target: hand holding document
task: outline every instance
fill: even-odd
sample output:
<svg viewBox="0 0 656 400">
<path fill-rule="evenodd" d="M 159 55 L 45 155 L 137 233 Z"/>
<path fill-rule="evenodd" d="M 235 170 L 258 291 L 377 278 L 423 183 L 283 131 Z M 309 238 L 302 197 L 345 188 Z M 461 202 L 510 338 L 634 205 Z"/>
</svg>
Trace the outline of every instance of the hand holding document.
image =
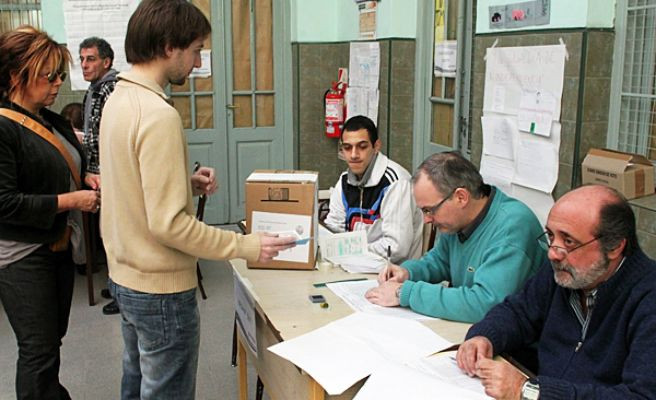
<svg viewBox="0 0 656 400">
<path fill-rule="evenodd" d="M 290 236 L 284 237 L 280 237 L 277 235 L 266 233 L 259 233 L 260 237 L 260 254 L 258 260 L 260 262 L 267 262 L 278 256 L 280 252 L 296 246 L 295 238 Z"/>
<path fill-rule="evenodd" d="M 307 262 L 309 255 L 309 241 L 313 235 L 312 224 L 312 218 L 308 215 L 302 215 L 253 211 L 251 223 L 253 233 L 259 233 L 268 236 L 274 236 L 278 238 L 278 243 L 267 243 L 262 245 L 262 252 L 268 252 L 275 253 L 272 257 L 275 261 Z M 277 246 L 283 244 L 294 244 L 283 248 L 268 248 L 268 246 Z"/>
</svg>

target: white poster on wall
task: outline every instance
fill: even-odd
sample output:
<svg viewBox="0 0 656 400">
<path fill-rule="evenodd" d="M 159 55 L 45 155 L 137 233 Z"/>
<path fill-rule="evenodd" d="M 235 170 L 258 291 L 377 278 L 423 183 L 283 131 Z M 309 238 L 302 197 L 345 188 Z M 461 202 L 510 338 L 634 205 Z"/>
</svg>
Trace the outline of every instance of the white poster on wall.
<svg viewBox="0 0 656 400">
<path fill-rule="evenodd" d="M 367 116 L 377 125 L 378 110 L 379 104 L 379 93 L 378 89 L 380 70 L 380 47 L 378 42 L 351 42 L 350 47 L 349 76 L 349 85 L 346 92 L 347 114 L 346 118 L 361 115 Z"/>
<path fill-rule="evenodd" d="M 483 150 L 481 161 L 481 173 L 487 183 L 493 184 L 508 194 L 525 202 L 535 213 L 543 224 L 545 221 L 553 201 L 551 194 L 558 180 L 560 139 L 561 133 L 560 116 L 566 54 L 565 45 L 504 48 L 488 48 L 482 122 Z"/>
<path fill-rule="evenodd" d="M 130 68 L 125 58 L 124 43 L 129 18 L 139 4 L 139 0 L 62 0 L 67 39 L 67 45 L 73 59 L 70 71 L 71 86 L 73 90 L 87 90 L 89 83 L 83 79 L 79 58 L 79 44 L 86 38 L 93 36 L 105 39 L 111 45 L 115 56 L 113 64 L 113 68 L 119 71 L 124 71 Z"/>
<path fill-rule="evenodd" d="M 494 112 L 518 116 L 520 109 L 520 104 L 524 91 L 532 91 L 544 93 L 549 93 L 554 96 L 554 102 L 553 121 L 559 121 L 561 108 L 561 100 L 563 87 L 566 50 L 565 45 L 554 45 L 550 46 L 511 47 L 499 48 L 488 48 L 486 54 L 486 70 L 483 112 Z"/>
</svg>

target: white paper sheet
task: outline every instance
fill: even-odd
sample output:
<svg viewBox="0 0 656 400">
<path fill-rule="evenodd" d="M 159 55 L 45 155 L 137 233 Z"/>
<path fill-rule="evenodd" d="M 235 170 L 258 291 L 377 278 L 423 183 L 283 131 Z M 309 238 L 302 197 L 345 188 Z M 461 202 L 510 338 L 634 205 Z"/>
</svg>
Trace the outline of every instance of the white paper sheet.
<svg viewBox="0 0 656 400">
<path fill-rule="evenodd" d="M 201 58 L 201 66 L 197 68 L 193 68 L 190 77 L 206 78 L 212 76 L 211 49 L 203 49 L 200 54 Z"/>
<path fill-rule="evenodd" d="M 402 399 L 423 400 L 446 399 L 471 400 L 481 400 L 490 398 L 467 389 L 459 387 L 456 383 L 438 378 L 405 365 L 386 362 L 379 365 L 356 395 L 353 400 L 395 400 Z"/>
<path fill-rule="evenodd" d="M 558 179 L 560 134 L 560 123 L 553 123 L 550 137 L 542 137 L 520 132 L 516 149 L 515 162 L 515 171 L 513 183 L 527 187 L 547 193 L 551 193 Z"/>
<path fill-rule="evenodd" d="M 517 126 L 515 122 L 515 118 L 502 116 L 481 116 L 483 139 L 483 153 L 494 156 L 510 160 L 514 160 L 514 143 L 518 134 Z"/>
<path fill-rule="evenodd" d="M 481 160 L 480 172 L 485 182 L 495 186 L 508 195 L 512 195 L 512 181 L 514 174 L 514 161 L 483 154 Z"/>
<path fill-rule="evenodd" d="M 506 101 L 506 90 L 504 86 L 500 85 L 492 85 L 493 91 L 492 96 L 490 101 L 491 105 L 490 104 L 491 111 L 499 113 L 504 113 Z"/>
<path fill-rule="evenodd" d="M 339 266 L 348 272 L 355 273 L 377 273 L 387 265 L 387 260 L 375 254 L 369 252 L 366 231 L 362 230 L 333 234 L 329 236 L 319 236 L 322 259 L 329 261 L 334 264 Z"/>
<path fill-rule="evenodd" d="M 338 233 L 322 238 L 319 244 L 324 258 L 364 254 L 367 250 L 368 242 L 367 243 L 366 231 L 360 230 L 350 232 Z"/>
<path fill-rule="evenodd" d="M 335 265 L 339 266 L 347 272 L 354 273 L 370 273 L 372 274 L 380 272 L 387 264 L 387 260 L 371 252 L 367 252 L 360 255 L 335 256 L 325 259 Z"/>
<path fill-rule="evenodd" d="M 457 64 L 457 40 L 448 40 L 446 41 L 436 42 L 434 47 L 434 76 L 438 77 L 442 76 L 447 77 L 455 77 Z"/>
<path fill-rule="evenodd" d="M 476 398 L 489 399 L 479 378 L 475 377 L 470 377 L 459 368 L 455 359 L 456 351 L 449 351 L 418 360 L 414 362 L 407 363 L 410 367 L 423 372 L 431 376 L 455 385 L 459 388 L 471 392 L 477 396 Z"/>
<path fill-rule="evenodd" d="M 361 87 L 349 87 L 346 92 L 347 112 L 347 118 L 359 115 L 366 116 L 375 122 L 377 122 L 379 95 L 378 89 L 365 88 Z"/>
<path fill-rule="evenodd" d="M 124 43 L 125 36 L 127 29 L 127 22 L 139 3 L 139 0 L 62 0 L 62 6 L 67 38 L 67 46 L 73 55 L 73 62 L 70 66 L 70 72 L 71 86 L 73 90 L 86 90 L 89 84 L 83 77 L 78 55 L 80 41 L 88 37 L 95 36 L 105 39 L 111 46 L 114 52 L 113 68 L 119 71 L 125 71 L 130 68 L 125 58 Z"/>
<path fill-rule="evenodd" d="M 298 234 L 297 238 L 307 238 L 312 235 L 311 226 L 312 216 L 304 215 L 264 212 L 258 211 L 252 211 L 252 232 L 265 232 L 279 234 L 286 236 L 285 233 L 294 232 Z M 279 255 L 272 259 L 280 261 L 303 262 L 308 262 L 309 258 L 309 242 L 303 244 L 299 244 L 292 248 L 279 252 Z M 294 236 L 293 234 L 289 234 L 288 236 Z"/>
<path fill-rule="evenodd" d="M 290 361 L 308 373 L 331 395 L 339 395 L 359 380 L 369 375 L 379 365 L 386 360 L 397 363 L 402 363 L 424 357 L 450 346 L 451 343 L 433 332 L 419 322 L 405 319 L 379 316 L 363 313 L 355 313 L 349 316 L 333 322 L 304 335 L 269 347 L 270 351 Z"/>
<path fill-rule="evenodd" d="M 254 302 L 244 284 L 236 274 L 234 274 L 234 295 L 235 305 L 236 321 L 243 337 L 244 337 L 249 348 L 257 359 L 257 349 L 256 328 L 255 311 Z"/>
<path fill-rule="evenodd" d="M 549 92 L 542 92 L 538 90 L 523 90 L 521 98 L 517 124 L 519 129 L 524 132 L 533 133 L 548 137 L 550 133 L 556 107 L 556 97 Z"/>
<path fill-rule="evenodd" d="M 512 184 L 512 196 L 524 202 L 535 214 L 542 226 L 546 225 L 548 214 L 554 204 L 554 200 L 551 194 L 521 186 Z"/>
<path fill-rule="evenodd" d="M 377 126 L 378 122 L 377 117 L 378 117 L 379 103 L 379 89 L 369 89 L 367 96 L 367 115 Z"/>
<path fill-rule="evenodd" d="M 546 46 L 510 47 L 502 47 L 488 48 L 486 54 L 486 70 L 483 112 L 496 112 L 514 115 L 518 115 L 523 91 L 539 91 L 543 93 L 549 92 L 554 96 L 556 101 L 553 113 L 554 120 L 558 121 L 560 117 L 566 49 L 564 45 L 550 45 Z"/>
<path fill-rule="evenodd" d="M 416 313 L 408 308 L 402 307 L 384 307 L 370 303 L 364 296 L 366 292 L 370 289 L 378 286 L 378 282 L 375 278 L 370 280 L 347 282 L 342 282 L 330 283 L 325 285 L 354 310 L 357 311 L 387 316 L 419 320 L 431 320 L 436 318 L 431 317 Z"/>
<path fill-rule="evenodd" d="M 349 89 L 352 87 L 359 87 L 375 89 L 378 88 L 380 65 L 380 48 L 378 42 L 350 42 L 350 49 L 349 72 Z"/>
</svg>

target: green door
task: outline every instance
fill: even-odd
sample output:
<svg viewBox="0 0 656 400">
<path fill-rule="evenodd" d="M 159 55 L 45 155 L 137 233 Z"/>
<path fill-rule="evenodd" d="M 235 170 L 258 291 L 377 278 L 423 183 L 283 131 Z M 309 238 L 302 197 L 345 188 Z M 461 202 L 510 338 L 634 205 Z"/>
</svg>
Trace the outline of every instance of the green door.
<svg viewBox="0 0 656 400">
<path fill-rule="evenodd" d="M 415 127 L 413 161 L 415 167 L 428 156 L 437 152 L 459 150 L 468 158 L 470 150 L 469 126 L 469 85 L 471 74 L 472 12 L 473 2 L 469 0 L 432 0 L 418 2 L 417 72 L 415 100 L 416 104 L 414 121 Z M 435 52 L 448 43 L 457 48 L 457 67 L 455 73 L 446 73 L 436 72 L 435 63 Z"/>
<path fill-rule="evenodd" d="M 254 169 L 280 169 L 292 167 L 291 89 L 291 40 L 285 22 L 290 16 L 288 1 L 272 0 L 232 0 L 225 2 L 226 28 L 226 52 L 228 63 L 226 71 L 226 83 L 227 135 L 230 196 L 229 219 L 233 222 L 244 218 L 245 191 L 244 181 Z"/>
<path fill-rule="evenodd" d="M 208 78 L 190 78 L 189 83 L 181 87 L 172 87 L 172 98 L 183 119 L 188 139 L 190 163 L 198 162 L 215 168 L 219 185 L 217 193 L 210 197 L 206 205 L 205 222 L 212 224 L 236 222 L 244 219 L 244 180 L 255 169 L 269 169 L 292 168 L 293 155 L 291 120 L 291 45 L 289 31 L 289 1 L 261 0 L 193 0 L 192 2 L 205 12 L 212 24 L 213 32 L 205 45 L 205 49 L 211 49 L 212 75 Z"/>
</svg>

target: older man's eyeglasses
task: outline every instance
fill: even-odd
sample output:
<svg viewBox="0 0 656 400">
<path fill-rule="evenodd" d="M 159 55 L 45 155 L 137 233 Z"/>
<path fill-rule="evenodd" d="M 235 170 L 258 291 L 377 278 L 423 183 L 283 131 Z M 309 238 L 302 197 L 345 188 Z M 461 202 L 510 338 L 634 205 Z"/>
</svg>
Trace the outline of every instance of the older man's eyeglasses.
<svg viewBox="0 0 656 400">
<path fill-rule="evenodd" d="M 553 245 L 553 235 L 550 231 L 546 231 L 538 237 L 537 240 L 540 245 L 543 249 L 547 251 L 552 248 L 563 257 L 567 257 L 570 253 L 583 247 L 594 242 L 594 241 L 599 240 L 602 236 L 595 237 L 588 241 L 581 244 L 570 246 L 565 247 Z"/>
<path fill-rule="evenodd" d="M 47 82 L 52 83 L 56 81 L 57 77 L 59 77 L 63 83 L 65 81 L 67 76 L 67 72 L 63 71 L 53 71 L 52 73 L 42 75 L 49 81 Z"/>
<path fill-rule="evenodd" d="M 440 202 L 433 206 L 422 207 L 421 210 L 424 216 L 431 216 L 435 214 L 438 210 L 454 193 L 456 189 L 453 189 L 447 196 L 443 198 Z"/>
</svg>

